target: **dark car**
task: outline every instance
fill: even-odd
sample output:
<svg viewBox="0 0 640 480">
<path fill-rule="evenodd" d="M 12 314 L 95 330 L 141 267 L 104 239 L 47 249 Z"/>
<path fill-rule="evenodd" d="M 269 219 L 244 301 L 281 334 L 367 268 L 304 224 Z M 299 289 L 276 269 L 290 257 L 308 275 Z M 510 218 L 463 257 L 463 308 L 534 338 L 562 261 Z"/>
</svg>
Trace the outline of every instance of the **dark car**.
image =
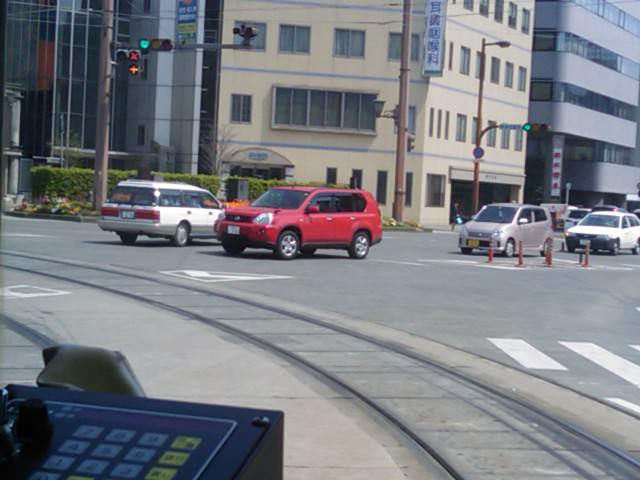
<svg viewBox="0 0 640 480">
<path fill-rule="evenodd" d="M 370 246 L 380 242 L 382 238 L 381 216 L 376 201 L 369 192 L 355 189 L 338 189 L 311 187 L 275 187 L 264 193 L 249 206 L 229 209 L 214 227 L 225 251 L 232 255 L 239 255 L 246 247 L 271 249 L 279 259 L 293 259 L 300 253 L 305 256 L 311 256 L 318 248 L 345 249 L 352 258 L 362 259 L 367 256 Z"/>
</svg>

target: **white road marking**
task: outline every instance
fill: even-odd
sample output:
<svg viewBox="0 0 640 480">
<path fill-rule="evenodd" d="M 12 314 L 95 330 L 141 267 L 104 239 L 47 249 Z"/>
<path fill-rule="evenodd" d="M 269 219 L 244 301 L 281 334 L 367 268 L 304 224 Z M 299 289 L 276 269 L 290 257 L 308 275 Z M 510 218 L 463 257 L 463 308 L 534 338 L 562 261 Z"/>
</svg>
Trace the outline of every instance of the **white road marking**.
<svg viewBox="0 0 640 480">
<path fill-rule="evenodd" d="M 477 264 L 478 262 L 479 261 L 471 260 L 455 260 L 435 259 L 419 259 L 418 262 L 433 263 L 443 263 L 464 264 Z"/>
<path fill-rule="evenodd" d="M 614 354 L 599 346 L 593 343 L 583 342 L 562 342 L 561 340 L 560 344 L 607 370 L 636 386 L 640 388 L 640 367 L 634 363 Z"/>
<path fill-rule="evenodd" d="M 489 341 L 525 368 L 534 369 L 559 370 L 566 371 L 567 368 L 531 345 L 522 339 L 496 338 L 488 338 Z"/>
<path fill-rule="evenodd" d="M 478 264 L 477 267 L 495 269 L 504 270 L 508 270 L 525 271 L 527 267 L 506 266 L 497 265 L 493 264 Z"/>
<path fill-rule="evenodd" d="M 9 299 L 13 298 L 20 299 L 41 297 L 65 295 L 71 294 L 71 292 L 52 289 L 27 285 L 15 285 L 13 286 L 5 287 L 0 290 L 0 297 L 4 297 Z"/>
<path fill-rule="evenodd" d="M 636 307 L 636 309 L 639 313 L 640 311 L 640 307 Z"/>
<path fill-rule="evenodd" d="M 4 237 L 9 237 L 30 238 L 48 238 L 51 236 L 49 235 L 32 234 L 28 233 L 2 233 L 3 238 Z"/>
<path fill-rule="evenodd" d="M 453 231 L 447 231 L 437 230 L 433 230 L 432 234 L 445 235 L 454 235 L 458 236 L 459 234 L 459 232 Z"/>
<path fill-rule="evenodd" d="M 628 346 L 636 350 L 640 351 L 640 345 L 630 345 Z"/>
<path fill-rule="evenodd" d="M 377 259 L 370 259 L 370 261 L 381 263 L 385 263 L 403 265 L 424 266 L 423 264 L 414 262 L 402 261 L 385 260 Z"/>
<path fill-rule="evenodd" d="M 630 264 L 622 263 L 624 264 L 620 264 L 620 265 L 628 267 L 636 268 L 640 268 L 640 264 Z"/>
<path fill-rule="evenodd" d="M 290 276 L 244 273 L 226 272 L 219 272 L 192 270 L 177 270 L 173 271 L 161 271 L 160 273 L 181 278 L 208 283 L 228 282 L 239 281 L 264 280 L 273 280 L 288 279 L 295 278 Z"/>
<path fill-rule="evenodd" d="M 640 414 L 640 406 L 635 404 L 619 398 L 607 397 L 605 400 L 623 407 L 627 409 L 636 413 Z"/>
</svg>

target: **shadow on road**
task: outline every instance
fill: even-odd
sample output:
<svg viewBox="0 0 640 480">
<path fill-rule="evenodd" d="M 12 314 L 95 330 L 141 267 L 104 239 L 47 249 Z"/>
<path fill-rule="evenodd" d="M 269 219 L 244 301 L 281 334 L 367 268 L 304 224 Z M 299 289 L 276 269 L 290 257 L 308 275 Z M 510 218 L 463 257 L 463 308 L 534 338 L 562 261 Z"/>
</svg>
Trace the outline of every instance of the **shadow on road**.
<svg viewBox="0 0 640 480">
<path fill-rule="evenodd" d="M 164 247 L 179 248 L 172 245 L 171 241 L 164 239 L 149 239 L 137 240 L 135 244 L 131 245 L 124 245 L 121 241 L 117 240 L 92 240 L 84 241 L 81 243 L 100 245 L 119 245 L 123 247 L 135 248 L 146 247 Z M 210 247 L 220 246 L 220 243 L 214 241 L 200 240 L 192 240 L 187 246 L 181 248 L 211 246 Z"/>
<path fill-rule="evenodd" d="M 230 255 L 221 250 L 216 251 L 203 251 L 197 253 L 210 256 L 232 258 L 240 260 L 265 260 L 278 261 L 271 252 L 263 250 L 248 250 L 239 255 L 235 256 Z M 319 253 L 309 257 L 298 256 L 295 260 L 298 261 L 303 260 L 307 260 L 311 261 L 316 260 L 344 259 L 349 257 L 344 255 L 328 254 Z"/>
</svg>

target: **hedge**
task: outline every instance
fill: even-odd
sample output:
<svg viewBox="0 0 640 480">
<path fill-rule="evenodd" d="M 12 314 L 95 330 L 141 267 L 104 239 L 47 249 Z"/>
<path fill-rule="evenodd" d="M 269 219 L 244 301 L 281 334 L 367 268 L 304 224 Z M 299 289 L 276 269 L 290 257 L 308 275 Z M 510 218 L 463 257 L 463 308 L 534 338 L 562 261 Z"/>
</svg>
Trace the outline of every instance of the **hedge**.
<svg viewBox="0 0 640 480">
<path fill-rule="evenodd" d="M 249 199 L 253 200 L 269 189 L 275 186 L 286 185 L 311 186 L 326 186 L 325 182 L 289 182 L 291 181 L 273 179 L 269 180 L 249 177 L 227 177 L 225 180 L 226 191 L 229 191 L 229 182 L 235 179 L 243 179 L 248 180 L 249 185 Z"/>
<path fill-rule="evenodd" d="M 45 195 L 52 197 L 62 197 L 74 200 L 88 200 L 93 189 L 94 170 L 84 168 L 63 168 L 44 166 L 31 168 L 32 186 L 32 193 L 35 198 Z M 165 181 L 182 182 L 210 190 L 214 193 L 218 191 L 220 183 L 218 177 L 207 175 L 197 175 L 181 173 L 159 172 L 154 172 L 154 174 L 162 176 Z M 108 190 L 112 189 L 118 182 L 135 176 L 137 172 L 133 170 L 108 170 Z"/>
</svg>

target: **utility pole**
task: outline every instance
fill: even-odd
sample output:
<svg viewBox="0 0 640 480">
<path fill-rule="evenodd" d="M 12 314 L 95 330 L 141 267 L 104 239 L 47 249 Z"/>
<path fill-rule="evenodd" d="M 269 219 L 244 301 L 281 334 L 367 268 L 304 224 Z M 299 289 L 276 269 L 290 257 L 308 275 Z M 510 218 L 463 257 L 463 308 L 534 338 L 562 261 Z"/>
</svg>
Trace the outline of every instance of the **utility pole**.
<svg viewBox="0 0 640 480">
<path fill-rule="evenodd" d="M 404 199 L 405 193 L 404 189 L 405 175 L 405 159 L 407 148 L 407 128 L 408 98 L 410 63 L 411 16 L 412 0 L 404 0 L 403 9 L 402 41 L 401 50 L 401 62 L 399 82 L 399 97 L 397 117 L 397 135 L 394 198 L 392 209 L 393 218 L 399 221 L 403 221 Z"/>
<path fill-rule="evenodd" d="M 7 18 L 8 2 L 4 0 L 0 6 L 0 202 L 4 199 L 5 193 L 5 189 L 4 185 L 7 180 L 6 176 L 8 172 L 5 168 L 4 143 L 4 117 L 5 95 L 5 68 L 6 60 L 5 60 L 7 28 L 8 22 Z"/>
<path fill-rule="evenodd" d="M 96 136 L 95 147 L 96 154 L 94 166 L 94 207 L 99 210 L 106 199 L 110 127 L 110 100 L 112 69 L 111 49 L 113 30 L 113 18 L 114 4 L 113 0 L 102 0 L 102 25 L 100 41 L 97 101 Z"/>
</svg>

